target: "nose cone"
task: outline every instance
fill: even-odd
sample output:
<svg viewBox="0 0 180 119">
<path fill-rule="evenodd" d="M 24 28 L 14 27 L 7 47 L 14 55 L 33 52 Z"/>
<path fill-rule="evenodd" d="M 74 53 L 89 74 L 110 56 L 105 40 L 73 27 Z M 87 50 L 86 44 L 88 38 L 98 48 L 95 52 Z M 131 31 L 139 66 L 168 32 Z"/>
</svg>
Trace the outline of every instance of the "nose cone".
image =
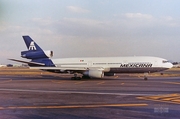
<svg viewBox="0 0 180 119">
<path fill-rule="evenodd" d="M 169 62 L 169 63 L 166 64 L 167 69 L 168 68 L 172 68 L 173 66 L 173 64 Z"/>
</svg>

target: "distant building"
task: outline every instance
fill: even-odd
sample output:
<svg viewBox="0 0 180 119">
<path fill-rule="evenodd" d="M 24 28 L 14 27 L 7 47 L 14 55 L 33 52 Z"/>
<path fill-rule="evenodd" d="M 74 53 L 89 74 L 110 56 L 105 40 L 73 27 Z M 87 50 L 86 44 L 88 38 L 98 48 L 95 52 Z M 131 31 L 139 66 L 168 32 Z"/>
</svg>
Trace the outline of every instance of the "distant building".
<svg viewBox="0 0 180 119">
<path fill-rule="evenodd" d="M 7 67 L 7 65 L 0 65 L 0 67 Z"/>
</svg>

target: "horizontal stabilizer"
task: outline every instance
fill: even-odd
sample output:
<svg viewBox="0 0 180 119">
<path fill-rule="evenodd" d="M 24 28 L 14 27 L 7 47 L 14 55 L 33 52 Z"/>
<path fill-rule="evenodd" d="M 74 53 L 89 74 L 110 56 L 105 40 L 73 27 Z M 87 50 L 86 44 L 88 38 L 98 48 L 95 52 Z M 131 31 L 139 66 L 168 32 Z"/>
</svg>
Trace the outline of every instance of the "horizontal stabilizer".
<svg viewBox="0 0 180 119">
<path fill-rule="evenodd" d="M 45 66 L 45 64 L 44 63 L 32 62 L 25 61 L 14 59 L 8 59 L 10 60 L 18 62 L 25 63 L 32 65 L 34 65 Z"/>
</svg>

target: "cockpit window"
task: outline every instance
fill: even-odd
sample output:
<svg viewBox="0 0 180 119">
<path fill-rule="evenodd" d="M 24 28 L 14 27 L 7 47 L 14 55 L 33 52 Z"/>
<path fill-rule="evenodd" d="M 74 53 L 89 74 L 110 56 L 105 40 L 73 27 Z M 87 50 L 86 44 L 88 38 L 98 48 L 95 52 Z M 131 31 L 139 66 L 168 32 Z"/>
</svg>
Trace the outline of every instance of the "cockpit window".
<svg viewBox="0 0 180 119">
<path fill-rule="evenodd" d="M 163 59 L 162 63 L 168 63 L 170 61 L 164 60 Z"/>
</svg>

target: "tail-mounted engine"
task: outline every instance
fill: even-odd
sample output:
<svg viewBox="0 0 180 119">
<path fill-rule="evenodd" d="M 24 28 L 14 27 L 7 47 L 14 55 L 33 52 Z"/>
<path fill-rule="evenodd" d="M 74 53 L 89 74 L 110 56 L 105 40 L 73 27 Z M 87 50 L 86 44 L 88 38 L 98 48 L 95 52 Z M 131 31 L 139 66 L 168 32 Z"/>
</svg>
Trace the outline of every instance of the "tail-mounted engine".
<svg viewBox="0 0 180 119">
<path fill-rule="evenodd" d="M 49 51 L 38 51 L 34 50 L 36 51 L 30 50 L 32 51 L 22 51 L 21 54 L 22 59 L 23 58 L 32 59 L 36 59 L 47 58 L 51 58 L 53 55 L 53 51 L 47 50 Z"/>
</svg>

